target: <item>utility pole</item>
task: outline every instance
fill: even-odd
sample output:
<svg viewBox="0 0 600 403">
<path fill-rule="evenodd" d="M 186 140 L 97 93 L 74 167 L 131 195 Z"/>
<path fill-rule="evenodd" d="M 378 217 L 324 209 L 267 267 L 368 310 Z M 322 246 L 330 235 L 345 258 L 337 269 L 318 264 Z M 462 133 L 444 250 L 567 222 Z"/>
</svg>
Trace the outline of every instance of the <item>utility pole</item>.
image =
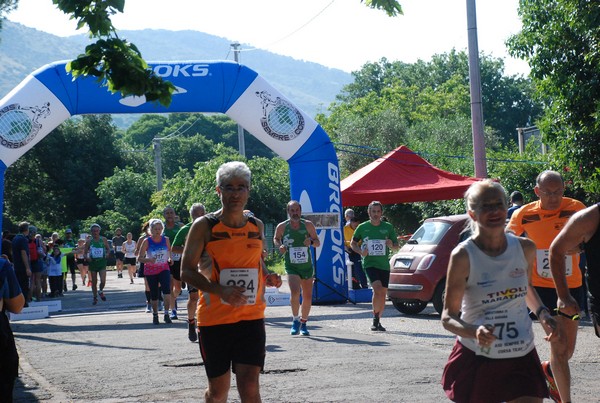
<svg viewBox="0 0 600 403">
<path fill-rule="evenodd" d="M 164 138 L 153 138 L 154 162 L 155 166 L 157 181 L 157 189 L 158 191 L 162 190 L 162 173 L 161 150 L 161 145 L 160 141 Z"/>
<path fill-rule="evenodd" d="M 239 150 L 239 154 L 244 157 L 246 156 L 245 149 L 244 131 L 243 127 L 239 124 L 238 125 L 238 138 Z M 240 44 L 237 42 L 231 44 L 234 54 L 234 61 L 239 64 L 239 55 L 240 49 L 239 51 Z"/>
<path fill-rule="evenodd" d="M 468 40 L 469 74 L 471 105 L 471 114 L 475 177 L 480 178 L 487 178 L 487 173 L 486 156 L 483 119 L 483 114 L 481 94 L 481 85 L 479 57 L 477 33 L 476 4 L 476 0 L 466 0 L 467 10 Z"/>
</svg>

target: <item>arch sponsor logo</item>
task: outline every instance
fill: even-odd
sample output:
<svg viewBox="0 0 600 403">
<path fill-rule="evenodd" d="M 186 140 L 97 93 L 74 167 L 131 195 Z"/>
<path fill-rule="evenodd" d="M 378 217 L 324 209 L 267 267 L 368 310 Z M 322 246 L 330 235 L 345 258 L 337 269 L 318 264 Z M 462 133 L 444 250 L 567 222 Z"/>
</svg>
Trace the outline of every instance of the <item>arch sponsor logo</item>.
<svg viewBox="0 0 600 403">
<path fill-rule="evenodd" d="M 273 98 L 269 92 L 265 91 L 257 91 L 255 95 L 261 99 L 262 115 L 260 119 L 261 125 L 264 131 L 273 138 L 280 141 L 289 141 L 294 139 L 300 135 L 305 127 L 305 121 L 303 116 L 300 111 L 287 101 L 279 97 Z"/>
<path fill-rule="evenodd" d="M 49 101 L 41 106 L 24 107 L 17 103 L 10 104 L 0 110 L 0 144 L 4 147 L 11 149 L 17 149 L 25 146 L 33 140 L 37 135 L 42 127 L 40 120 L 47 117 L 51 114 Z"/>
</svg>

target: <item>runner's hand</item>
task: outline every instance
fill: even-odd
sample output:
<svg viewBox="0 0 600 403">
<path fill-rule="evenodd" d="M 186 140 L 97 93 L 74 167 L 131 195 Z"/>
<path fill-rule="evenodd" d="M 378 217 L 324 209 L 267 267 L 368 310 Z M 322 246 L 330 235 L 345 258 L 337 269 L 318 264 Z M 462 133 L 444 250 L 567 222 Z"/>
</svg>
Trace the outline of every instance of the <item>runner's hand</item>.
<svg viewBox="0 0 600 403">
<path fill-rule="evenodd" d="M 235 307 L 245 305 L 247 301 L 247 296 L 243 295 L 245 291 L 245 287 L 235 286 L 222 286 L 221 291 L 221 298 L 227 303 Z"/>
<path fill-rule="evenodd" d="M 266 286 L 279 288 L 282 284 L 282 281 L 281 276 L 276 273 L 271 273 L 266 276 Z"/>
</svg>

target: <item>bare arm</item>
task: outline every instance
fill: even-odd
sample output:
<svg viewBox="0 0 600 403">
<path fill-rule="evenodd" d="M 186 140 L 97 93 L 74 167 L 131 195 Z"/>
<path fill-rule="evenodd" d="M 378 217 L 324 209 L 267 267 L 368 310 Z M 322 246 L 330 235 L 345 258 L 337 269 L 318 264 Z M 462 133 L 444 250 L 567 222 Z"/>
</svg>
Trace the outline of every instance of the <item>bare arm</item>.
<svg viewBox="0 0 600 403">
<path fill-rule="evenodd" d="M 316 248 L 320 246 L 320 241 L 316 232 L 316 228 L 313 223 L 309 221 L 305 221 L 305 224 L 309 235 L 309 239 L 305 240 L 305 246 L 310 246 L 311 245 L 315 247 Z M 307 242 L 309 244 L 307 245 L 306 244 Z"/>
<path fill-rule="evenodd" d="M 468 278 L 470 274 L 470 263 L 468 254 L 464 246 L 460 245 L 453 250 L 450 260 L 446 283 L 446 291 L 442 316 L 442 323 L 444 328 L 457 335 L 467 338 L 475 338 L 480 346 L 489 347 L 496 339 L 494 332 L 494 327 L 490 324 L 483 324 L 478 326 L 465 322 L 461 317 L 461 309 L 462 301 L 466 288 Z"/>
<path fill-rule="evenodd" d="M 285 254 L 287 250 L 285 245 L 283 245 L 282 240 L 283 234 L 285 229 L 285 225 L 284 223 L 280 223 L 276 228 L 276 229 L 273 240 L 274 244 L 278 249 L 281 254 Z"/>
<path fill-rule="evenodd" d="M 545 339 L 549 341 L 558 337 L 557 324 L 555 320 L 552 316 L 548 308 L 544 307 L 543 303 L 532 284 L 532 275 L 536 254 L 536 246 L 534 242 L 526 238 L 519 238 L 523 250 L 527 261 L 527 266 L 528 286 L 527 290 L 526 301 L 528 308 L 537 315 L 539 321 L 547 335 Z"/>
<path fill-rule="evenodd" d="M 593 235 L 597 229 L 600 221 L 600 215 L 598 207 L 595 205 L 580 211 L 573 215 L 551 244 L 549 253 L 550 263 L 550 267 L 558 296 L 559 302 L 558 307 L 568 315 L 573 315 L 580 312 L 576 301 L 572 297 L 569 292 L 566 276 L 565 258 L 574 252 L 579 250 L 579 245 L 588 241 Z"/>
</svg>

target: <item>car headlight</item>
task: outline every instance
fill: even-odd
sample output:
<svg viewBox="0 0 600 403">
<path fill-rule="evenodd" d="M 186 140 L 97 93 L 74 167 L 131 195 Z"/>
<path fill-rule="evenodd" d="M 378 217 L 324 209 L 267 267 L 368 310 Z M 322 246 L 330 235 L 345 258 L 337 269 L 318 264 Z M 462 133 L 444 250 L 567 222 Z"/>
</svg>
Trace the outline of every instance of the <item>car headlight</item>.
<svg viewBox="0 0 600 403">
<path fill-rule="evenodd" d="M 434 254 L 428 254 L 423 257 L 420 261 L 418 265 L 416 270 L 426 270 L 430 268 L 436 257 L 436 255 Z"/>
</svg>

